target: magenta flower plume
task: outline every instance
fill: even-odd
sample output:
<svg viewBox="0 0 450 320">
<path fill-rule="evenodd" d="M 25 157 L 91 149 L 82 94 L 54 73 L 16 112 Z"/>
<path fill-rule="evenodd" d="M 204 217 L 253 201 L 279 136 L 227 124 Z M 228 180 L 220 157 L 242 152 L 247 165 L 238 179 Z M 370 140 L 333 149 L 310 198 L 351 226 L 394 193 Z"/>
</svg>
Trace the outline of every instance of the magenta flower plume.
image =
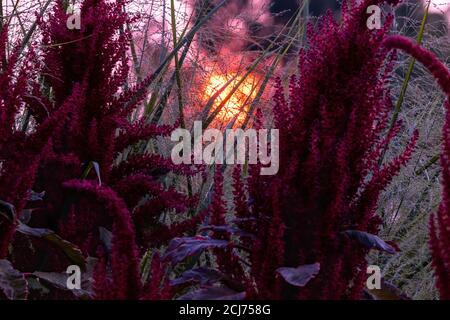
<svg viewBox="0 0 450 320">
<path fill-rule="evenodd" d="M 166 271 L 167 267 L 166 263 L 162 261 L 158 253 L 155 253 L 152 258 L 150 269 L 150 279 L 147 283 L 143 290 L 142 300 L 166 300 L 171 298 L 173 294 L 172 292 L 172 288 L 169 282 L 168 276 Z"/>
<path fill-rule="evenodd" d="M 64 187 L 81 198 L 96 204 L 103 211 L 90 212 L 99 216 L 104 215 L 108 215 L 113 222 L 112 227 L 111 272 L 111 285 L 107 288 L 96 287 L 101 293 L 108 289 L 111 293 L 109 298 L 116 299 L 137 299 L 140 295 L 141 285 L 139 271 L 139 262 L 137 246 L 135 240 L 135 236 L 134 227 L 131 219 L 131 215 L 122 199 L 118 197 L 114 191 L 106 187 L 100 186 L 90 181 L 85 181 L 73 180 L 64 183 Z M 89 226 L 84 225 L 83 230 L 89 229 Z M 93 228 L 99 228 L 98 224 L 90 227 Z"/>
<path fill-rule="evenodd" d="M 325 16 L 316 32 L 309 28 L 309 48 L 300 53 L 300 73 L 298 77 L 291 77 L 289 99 L 284 98 L 283 90 L 279 84 L 275 97 L 275 126 L 281 130 L 280 172 L 269 185 L 279 185 L 282 192 L 272 188 L 267 196 L 271 204 L 257 206 L 273 208 L 273 219 L 279 219 L 284 223 L 283 252 L 282 265 L 292 267 L 320 262 L 320 273 L 307 287 L 298 290 L 290 286 L 284 288 L 283 297 L 330 299 L 344 299 L 359 298 L 363 288 L 366 249 L 340 236 L 347 227 L 377 234 L 379 221 L 375 211 L 379 194 L 410 157 L 417 138 L 416 133 L 408 147 L 396 160 L 378 169 L 379 155 L 393 137 L 382 138 L 386 117 L 392 105 L 386 83 L 386 66 L 390 67 L 388 52 L 382 45 L 389 23 L 382 30 L 370 31 L 365 25 L 367 17 L 365 10 L 368 5 L 381 3 L 383 1 L 364 1 L 359 5 L 353 2 L 351 8 L 345 7 L 342 25 L 337 25 L 330 16 Z M 258 183 L 259 189 L 266 189 Z M 399 1 L 389 1 L 393 5 Z"/>
<path fill-rule="evenodd" d="M 450 97 L 450 73 L 448 69 L 434 54 L 413 42 L 409 39 L 405 37 L 401 36 L 389 36 L 384 42 L 384 46 L 389 49 L 397 49 L 402 50 L 411 55 L 425 66 L 430 72 L 434 76 L 441 88 L 448 97 Z"/>
<path fill-rule="evenodd" d="M 224 186 L 223 171 L 224 167 L 221 165 L 216 165 L 214 177 L 212 199 L 208 209 L 209 213 L 208 225 L 212 227 L 211 232 L 211 237 L 218 240 L 230 242 L 233 234 L 232 230 L 228 228 L 229 224 L 226 218 L 227 208 L 224 199 Z M 219 249 L 213 250 L 218 268 L 222 272 L 230 277 L 230 281 L 238 284 L 242 282 L 244 273 L 245 272 L 240 263 L 236 252 L 231 245 L 230 247 L 223 249 Z M 235 189 L 235 192 L 242 192 Z"/>
<path fill-rule="evenodd" d="M 54 91 L 55 100 L 51 109 L 58 110 L 61 104 L 73 91 L 78 83 L 85 89 L 76 106 L 70 110 L 70 117 L 61 130 L 53 134 L 54 147 L 52 151 L 42 163 L 37 179 L 39 188 L 47 191 L 46 202 L 47 206 L 35 214 L 34 221 L 49 221 L 46 227 L 63 229 L 73 235 L 77 234 L 64 227 L 72 196 L 68 194 L 62 201 L 59 187 L 64 181 L 80 178 L 86 171 L 88 180 L 97 180 L 95 170 L 86 170 L 92 161 L 98 165 L 102 184 L 112 188 L 123 199 L 136 224 L 137 240 L 143 247 L 158 246 L 167 241 L 169 236 L 177 231 L 184 232 L 198 220 L 188 220 L 170 228 L 159 224 L 159 219 L 162 214 L 175 210 L 175 214 L 180 217 L 196 204 L 196 199 L 185 195 L 172 188 L 166 188 L 161 178 L 171 172 L 182 175 L 191 175 L 196 173 L 192 169 L 182 166 L 175 166 L 171 161 L 158 155 L 144 152 L 128 152 L 135 146 L 156 137 L 168 135 L 178 124 L 161 126 L 146 123 L 145 119 L 129 122 L 129 114 L 145 97 L 145 85 L 141 83 L 124 90 L 129 72 L 127 51 L 129 47 L 130 36 L 125 25 L 133 20 L 123 11 L 124 1 L 85 0 L 81 7 L 81 17 L 82 25 L 80 30 L 69 30 L 66 25 L 67 16 L 61 4 L 55 5 L 52 15 L 41 24 L 45 46 L 43 58 L 46 69 L 45 84 Z M 54 170 L 56 165 L 60 168 L 65 161 L 70 161 L 70 166 L 61 170 Z M 81 246 L 82 233 L 78 233 L 77 239 L 70 239 Z M 96 246 L 89 246 L 88 253 L 95 254 Z M 149 235 L 148 224 L 153 224 Z M 158 236 L 160 230 L 166 237 Z M 48 177 L 48 172 L 57 173 Z M 63 46 L 55 45 L 60 43 L 68 44 Z"/>
<path fill-rule="evenodd" d="M 390 26 L 388 22 L 383 29 L 371 31 L 366 26 L 368 4 L 380 4 L 384 1 L 364 1 L 359 4 L 353 1 L 352 6 L 344 10 L 342 24 L 336 23 L 330 14 L 322 18 L 316 31 L 311 25 L 308 30 L 308 47 L 299 53 L 299 75 L 290 77 L 288 98 L 280 80 L 276 81 L 273 114 L 276 128 L 280 130 L 280 148 L 279 173 L 274 176 L 259 176 L 260 165 L 250 165 L 246 191 L 243 190 L 239 168 L 233 175 L 235 223 L 224 219 L 224 202 L 222 198 L 222 178 L 216 170 L 209 226 L 216 241 L 220 241 L 212 251 L 217 261 L 218 269 L 227 275 L 227 286 L 251 299 L 361 299 L 366 276 L 366 260 L 367 248 L 346 236 L 346 231 L 353 230 L 377 234 L 381 220 L 375 212 L 379 195 L 412 155 L 418 136 L 416 131 L 403 153 L 381 167 L 378 164 L 380 157 L 400 128 L 399 122 L 385 138 L 386 125 L 392 105 L 387 83 L 395 58 L 383 44 Z M 235 264 L 249 270 L 248 275 L 231 266 L 230 247 L 239 252 L 239 259 Z M 286 280 L 286 274 L 308 278 L 306 282 Z M 262 122 L 259 117 L 255 127 L 260 128 Z M 224 241 L 230 243 L 224 248 L 220 245 Z M 218 229 L 217 223 L 225 225 Z M 393 5 L 398 1 L 387 1 Z"/>
<path fill-rule="evenodd" d="M 49 243 L 35 245 L 36 239 L 14 235 L 19 215 L 27 203 L 26 198 L 30 189 L 46 192 L 27 223 L 29 227 L 49 229 L 81 250 L 84 256 L 100 257 L 95 278 L 96 298 L 127 299 L 140 299 L 142 293 L 138 266 L 139 254 L 150 248 L 158 249 L 169 242 L 171 238 L 194 232 L 206 215 L 191 215 L 198 202 L 194 195 L 187 195 L 167 185 L 165 177 L 169 174 L 184 176 L 194 175 L 198 171 L 186 166 L 176 166 L 168 159 L 142 148 L 149 140 L 168 135 L 179 123 L 162 126 L 148 123 L 145 118 L 130 122 L 130 113 L 146 99 L 151 76 L 141 83 L 130 86 L 128 53 L 131 36 L 126 25 L 134 20 L 123 9 L 127 1 L 86 0 L 81 3 L 81 29 L 70 30 L 67 26 L 68 15 L 61 1 L 56 2 L 50 14 L 39 21 L 42 32 L 42 48 L 39 58 L 31 49 L 23 63 L 23 68 L 17 68 L 18 53 L 14 50 L 6 65 L 1 58 L 0 88 L 1 94 L 0 127 L 0 200 L 11 203 L 19 214 L 9 219 L 0 215 L 0 258 L 6 257 L 11 240 L 18 246 L 27 247 L 29 242 L 34 244 L 29 260 L 17 259 L 17 268 L 32 271 L 40 270 L 60 271 L 67 267 L 66 261 L 49 257 Z M 33 124 L 32 128 L 16 128 L 14 122 L 24 106 Z M 113 234 L 112 252 L 108 251 L 100 234 L 100 227 Z M 0 55 L 5 56 L 7 32 L 5 27 L 0 34 Z M 166 223 L 161 217 L 170 218 L 172 223 Z M 40 61 L 41 65 L 31 64 L 33 60 Z M 169 291 L 164 291 L 164 297 L 168 297 Z"/>
<path fill-rule="evenodd" d="M 278 172 L 274 175 L 261 175 L 262 163 L 231 166 L 215 165 L 214 177 L 196 177 L 203 167 L 195 165 L 177 165 L 166 156 L 166 141 L 173 131 L 184 123 L 183 117 L 170 123 L 159 124 L 172 101 L 171 85 L 181 85 L 175 69 L 170 81 L 164 72 L 182 64 L 202 20 L 204 13 L 195 11 L 193 29 L 179 43 L 179 65 L 168 60 L 177 60 L 176 50 L 167 54 L 167 60 L 151 74 L 134 78 L 131 71 L 130 50 L 135 17 L 127 12 L 128 0 L 82 0 L 80 10 L 81 28 L 68 29 L 67 1 L 55 1 L 46 14 L 38 19 L 36 42 L 12 45 L 6 20 L 0 23 L 0 259 L 7 262 L 0 272 L 0 299 L 12 292 L 8 271 L 10 263 L 29 297 L 76 299 L 80 297 L 101 300 L 232 299 L 329 299 L 360 299 L 366 296 L 367 255 L 371 249 L 394 255 L 399 248 L 377 237 L 383 220 L 376 214 L 380 195 L 413 155 L 420 134 L 412 129 L 407 147 L 392 158 L 384 158 L 385 152 L 402 129 L 401 121 L 388 125 L 393 106 L 389 84 L 399 49 L 411 55 L 428 69 L 447 96 L 441 160 L 442 172 L 442 202 L 429 221 L 431 257 L 440 298 L 450 300 L 450 71 L 435 55 L 405 37 L 389 35 L 394 16 L 383 16 L 383 28 L 370 30 L 367 25 L 368 6 L 396 6 L 401 0 L 344 0 L 339 22 L 329 13 L 307 26 L 305 43 L 298 55 L 298 70 L 285 81 L 278 77 L 273 83 L 273 106 L 271 110 L 257 109 L 248 126 L 262 130 L 266 122 L 279 132 L 279 147 L 271 143 L 271 152 L 279 151 Z M 60 282 L 67 267 L 74 264 L 82 269 L 82 290 L 67 290 Z M 159 100 L 157 96 L 162 84 L 166 92 Z M 155 112 L 148 117 L 148 108 Z"/>
<path fill-rule="evenodd" d="M 34 51 L 30 48 L 18 67 L 20 51 L 20 46 L 15 46 L 10 56 L 6 56 L 6 46 L 8 39 L 8 26 L 3 26 L 0 33 L 0 54 L 1 58 L 0 65 L 0 199 L 14 206 L 15 215 L 8 218 L 0 215 L 0 258 L 4 258 L 7 253 L 7 248 L 14 235 L 17 221 L 21 216 L 22 210 L 26 205 L 29 192 L 33 186 L 40 161 L 49 149 L 53 132 L 66 119 L 68 112 L 74 101 L 71 96 L 63 105 L 60 110 L 35 126 L 32 131 L 28 130 L 30 121 L 26 113 L 21 110 L 26 104 L 30 109 L 36 109 L 43 99 L 41 93 L 32 91 L 38 85 L 37 66 L 33 61 L 36 56 Z M 21 126 L 16 124 L 17 118 L 22 119 Z M 78 94 L 80 90 L 74 89 L 74 95 Z"/>
<path fill-rule="evenodd" d="M 277 81 L 274 102 L 275 128 L 280 129 L 280 172 L 274 177 L 259 177 L 256 168 L 249 178 L 249 193 L 251 205 L 251 214 L 256 226 L 256 238 L 251 249 L 251 268 L 259 298 L 359 299 L 362 293 L 365 275 L 367 249 L 342 235 L 349 228 L 376 234 L 381 220 L 376 213 L 377 200 L 381 192 L 411 156 L 418 137 L 415 132 L 407 149 L 391 162 L 379 168 L 378 164 L 380 156 L 395 135 L 383 137 L 388 115 L 392 107 L 387 82 L 393 63 L 388 49 L 382 45 L 389 27 L 389 16 L 384 29 L 371 31 L 366 26 L 368 4 L 380 4 L 384 1 L 365 1 L 359 3 L 353 1 L 349 7 L 344 4 L 342 24 L 336 23 L 330 15 L 323 17 L 317 30 L 310 26 L 308 30 L 309 47 L 299 53 L 299 75 L 290 77 L 289 95 L 286 99 L 281 82 Z M 311 265 L 320 263 L 320 272 L 307 286 L 300 288 L 279 281 L 276 270 L 281 267 L 295 268 L 302 265 Z M 399 1 L 385 1 L 392 5 Z"/>
</svg>

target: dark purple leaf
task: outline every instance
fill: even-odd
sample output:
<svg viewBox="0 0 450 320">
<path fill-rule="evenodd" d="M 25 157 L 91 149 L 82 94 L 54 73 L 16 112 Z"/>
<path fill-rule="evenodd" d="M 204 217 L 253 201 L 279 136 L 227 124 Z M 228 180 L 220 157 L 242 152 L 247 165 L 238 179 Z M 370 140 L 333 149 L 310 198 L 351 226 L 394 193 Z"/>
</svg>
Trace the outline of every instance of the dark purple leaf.
<svg viewBox="0 0 450 320">
<path fill-rule="evenodd" d="M 27 223 L 31 220 L 32 214 L 36 209 L 34 208 L 30 208 L 32 209 L 26 209 L 22 210 L 22 212 L 19 219 L 20 219 L 20 221 L 26 224 Z"/>
<path fill-rule="evenodd" d="M 252 234 L 244 231 L 236 227 L 232 227 L 224 225 L 225 226 L 217 226 L 212 225 L 208 226 L 205 226 L 200 229 L 200 231 L 204 231 L 208 230 L 209 231 L 224 232 L 241 237 L 253 238 L 256 237 Z"/>
<path fill-rule="evenodd" d="M 76 297 L 81 298 L 91 298 L 92 294 L 89 290 L 85 290 L 84 288 L 91 287 L 91 279 L 88 278 L 82 273 L 81 289 L 69 289 L 67 286 L 67 281 L 70 275 L 69 274 L 52 272 L 34 272 L 33 275 L 42 281 L 44 281 L 61 290 L 69 291 L 73 293 Z"/>
<path fill-rule="evenodd" d="M 243 300 L 246 296 L 246 292 L 237 292 L 228 288 L 224 286 L 210 286 L 212 287 L 207 287 L 196 290 L 183 295 L 178 298 L 178 300 Z"/>
<path fill-rule="evenodd" d="M 355 230 L 347 230 L 343 233 L 351 238 L 356 240 L 360 243 L 365 247 L 369 249 L 375 249 L 379 250 L 384 251 L 391 254 L 395 254 L 398 250 L 394 246 L 389 244 L 377 236 L 366 232 Z"/>
<path fill-rule="evenodd" d="M 45 196 L 46 192 L 44 191 L 39 193 L 32 190 L 31 189 L 28 193 L 28 197 L 27 200 L 32 202 L 37 201 L 42 201 Z"/>
<path fill-rule="evenodd" d="M 63 239 L 59 236 L 53 231 L 49 229 L 37 228 L 32 228 L 25 224 L 19 221 L 17 228 L 17 231 L 21 233 L 29 236 L 41 238 L 52 243 L 61 249 L 67 256 L 67 257 L 78 265 L 85 265 L 85 259 L 80 249 L 75 245 Z"/>
<path fill-rule="evenodd" d="M 175 286 L 188 283 L 198 283 L 202 285 L 211 285 L 221 280 L 224 276 L 219 270 L 202 267 L 199 267 L 185 272 L 179 277 L 171 281 L 171 285 Z"/>
<path fill-rule="evenodd" d="M 53 231 L 49 229 L 39 228 L 33 228 L 23 223 L 19 223 L 17 227 L 17 231 L 23 234 L 30 236 L 38 237 L 41 238 L 52 233 L 54 233 Z"/>
<path fill-rule="evenodd" d="M 232 223 L 236 223 L 249 222 L 256 222 L 257 220 L 256 218 L 252 217 L 249 217 L 245 218 L 236 218 L 231 220 Z"/>
<path fill-rule="evenodd" d="M 98 163 L 98 162 L 93 161 L 92 164 L 98 179 L 99 184 L 101 187 L 102 183 L 100 172 L 100 167 Z"/>
<path fill-rule="evenodd" d="M 230 242 L 223 240 L 218 240 L 212 239 L 208 237 L 196 236 L 198 237 L 193 237 L 175 238 L 170 242 L 165 255 L 163 259 L 171 260 L 174 265 L 180 262 L 189 257 L 202 253 L 203 250 L 214 248 L 224 248 L 228 246 Z"/>
<path fill-rule="evenodd" d="M 28 286 L 27 282 L 22 273 L 12 267 L 11 263 L 7 260 L 2 259 L 0 262 L 0 290 L 3 292 L 7 299 L 13 300 L 22 299 L 26 299 L 28 294 Z"/>
<path fill-rule="evenodd" d="M 16 214 L 15 207 L 11 204 L 7 202 L 0 200 L 0 215 L 4 216 L 7 220 L 12 221 L 14 221 Z"/>
<path fill-rule="evenodd" d="M 320 269 L 320 263 L 313 263 L 315 264 L 303 265 L 296 268 L 282 267 L 278 268 L 277 271 L 283 278 L 287 282 L 292 285 L 300 287 L 304 286 L 312 279 L 317 275 Z"/>
<path fill-rule="evenodd" d="M 106 229 L 107 228 L 99 227 L 99 235 L 100 239 L 108 253 L 110 253 L 112 250 L 112 232 Z"/>
</svg>

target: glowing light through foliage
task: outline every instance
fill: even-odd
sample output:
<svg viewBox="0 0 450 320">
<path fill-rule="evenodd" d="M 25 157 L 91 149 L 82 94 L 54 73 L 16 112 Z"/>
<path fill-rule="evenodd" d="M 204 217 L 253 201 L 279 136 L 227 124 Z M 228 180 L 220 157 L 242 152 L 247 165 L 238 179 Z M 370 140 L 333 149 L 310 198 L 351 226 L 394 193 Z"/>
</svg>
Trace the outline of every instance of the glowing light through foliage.
<svg viewBox="0 0 450 320">
<path fill-rule="evenodd" d="M 235 119 L 236 124 L 242 124 L 244 121 L 247 113 L 252 102 L 256 97 L 258 90 L 258 80 L 256 76 L 250 75 L 242 81 L 242 77 L 235 74 L 213 74 L 209 78 L 203 92 L 203 99 L 205 103 L 213 96 L 220 91 L 220 93 L 213 103 L 212 112 L 217 111 L 217 108 L 221 108 L 216 117 L 215 121 L 218 123 L 227 124 Z M 234 90 L 237 86 L 238 88 Z"/>
</svg>

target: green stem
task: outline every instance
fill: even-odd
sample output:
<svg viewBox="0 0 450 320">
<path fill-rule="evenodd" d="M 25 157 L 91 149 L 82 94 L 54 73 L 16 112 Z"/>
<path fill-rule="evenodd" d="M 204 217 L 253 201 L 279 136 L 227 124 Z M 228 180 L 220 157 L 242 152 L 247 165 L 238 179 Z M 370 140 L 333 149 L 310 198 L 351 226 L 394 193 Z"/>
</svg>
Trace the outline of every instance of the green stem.
<svg viewBox="0 0 450 320">
<path fill-rule="evenodd" d="M 415 58 L 411 58 L 404 82 L 403 82 L 399 97 L 396 104 L 388 129 L 388 135 L 390 134 L 394 126 L 398 119 L 399 114 L 408 88 L 412 73 L 414 69 L 416 60 Z M 422 43 L 425 27 L 428 17 L 429 9 L 431 4 L 431 0 L 429 1 L 425 10 L 420 29 L 416 39 L 418 45 Z M 384 148 L 378 164 L 381 166 L 385 156 L 387 149 L 386 145 Z"/>
</svg>

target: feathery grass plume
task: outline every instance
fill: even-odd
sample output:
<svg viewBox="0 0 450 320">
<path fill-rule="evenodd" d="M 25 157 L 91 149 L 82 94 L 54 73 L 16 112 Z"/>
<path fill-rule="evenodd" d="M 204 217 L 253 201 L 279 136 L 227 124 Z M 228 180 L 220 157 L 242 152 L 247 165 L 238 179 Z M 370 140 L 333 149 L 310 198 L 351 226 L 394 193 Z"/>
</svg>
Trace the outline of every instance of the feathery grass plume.
<svg viewBox="0 0 450 320">
<path fill-rule="evenodd" d="M 443 132 L 443 142 L 441 158 L 442 174 L 442 199 L 437 213 L 431 215 L 429 224 L 430 226 L 430 247 L 432 255 L 436 278 L 436 282 L 440 295 L 440 299 L 450 299 L 450 228 L 450 144 L 450 72 L 446 66 L 432 53 L 402 36 L 391 36 L 385 40 L 384 45 L 389 49 L 400 49 L 411 55 L 425 66 L 435 78 L 447 97 L 446 105 L 446 117 Z"/>
</svg>

